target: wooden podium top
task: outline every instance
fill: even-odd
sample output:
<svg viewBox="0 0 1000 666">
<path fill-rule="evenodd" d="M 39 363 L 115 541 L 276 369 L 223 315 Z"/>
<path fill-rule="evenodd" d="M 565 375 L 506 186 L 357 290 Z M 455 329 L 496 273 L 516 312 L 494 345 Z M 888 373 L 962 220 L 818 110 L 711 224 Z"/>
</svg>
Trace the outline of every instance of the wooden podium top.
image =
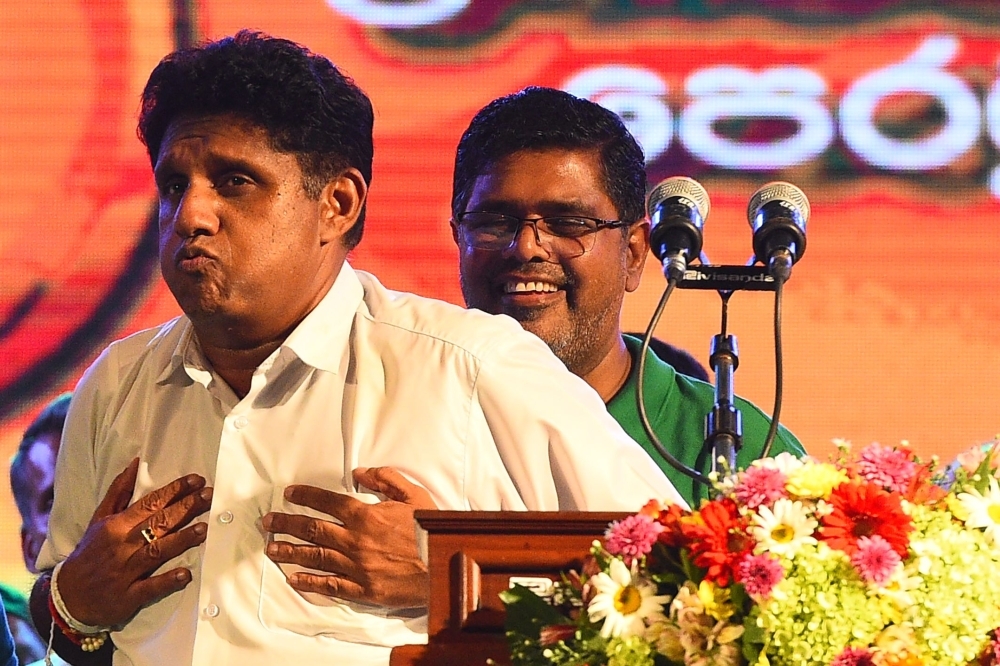
<svg viewBox="0 0 1000 666">
<path fill-rule="evenodd" d="M 419 527 L 428 533 L 441 534 L 484 534 L 504 535 L 517 534 L 523 535 L 536 534 L 582 534 L 602 536 L 610 522 L 624 518 L 632 514 L 624 512 L 575 512 L 511 511 L 454 511 L 421 510 L 414 512 Z"/>
<path fill-rule="evenodd" d="M 419 540 L 422 554 L 428 564 L 431 583 L 428 626 L 429 641 L 427 646 L 404 646 L 393 650 L 390 666 L 420 666 L 432 664 L 464 665 L 509 664 L 509 658 L 504 631 L 505 611 L 498 594 L 510 587 L 512 578 L 521 584 L 560 580 L 562 572 L 580 569 L 594 539 L 603 537 L 609 523 L 631 514 L 622 512 L 524 512 L 416 511 L 416 518 L 421 534 Z"/>
</svg>

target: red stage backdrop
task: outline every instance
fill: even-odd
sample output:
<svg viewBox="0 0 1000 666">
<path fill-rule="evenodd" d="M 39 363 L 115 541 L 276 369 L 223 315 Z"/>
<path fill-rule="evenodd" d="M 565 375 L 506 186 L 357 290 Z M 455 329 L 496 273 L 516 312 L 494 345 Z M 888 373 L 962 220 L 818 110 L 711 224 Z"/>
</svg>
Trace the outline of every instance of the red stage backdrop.
<svg viewBox="0 0 1000 666">
<path fill-rule="evenodd" d="M 532 84 L 559 87 L 602 103 L 622 115 L 646 150 L 651 185 L 670 175 L 691 175 L 706 185 L 712 201 L 704 249 L 714 263 L 742 264 L 753 251 L 744 209 L 751 194 L 767 180 L 785 179 L 801 187 L 813 202 L 807 251 L 786 288 L 784 308 L 785 396 L 783 419 L 813 452 L 829 451 L 832 437 L 889 443 L 908 438 L 922 454 L 947 457 L 1000 431 L 991 395 L 1000 351 L 991 334 L 1000 306 L 995 296 L 1000 237 L 994 228 L 1000 209 L 1000 13 L 991 2 L 953 2 L 935 12 L 905 1 L 819 3 L 730 1 L 547 2 L 540 0 L 244 0 L 240 3 L 182 0 L 8 0 L 0 11 L 3 62 L 0 83 L 0 453 L 13 455 L 20 433 L 44 402 L 73 383 L 108 341 L 173 316 L 178 310 L 156 273 L 154 199 L 147 158 L 133 131 L 138 94 L 151 67 L 180 41 L 224 36 L 247 26 L 299 41 L 335 60 L 372 96 L 376 109 L 376 159 L 366 236 L 351 260 L 392 287 L 461 302 L 448 221 L 453 148 L 472 115 L 493 98 Z M 770 295 L 738 292 L 731 303 L 730 328 L 741 344 L 736 389 L 770 411 L 775 379 Z M 706 359 L 709 340 L 719 327 L 719 297 L 707 292 L 677 292 L 656 334 Z M 666 282 L 652 260 L 639 291 L 627 299 L 625 328 L 642 331 Z M 0 577 L 26 584 L 19 561 L 16 514 L 4 485 Z"/>
</svg>

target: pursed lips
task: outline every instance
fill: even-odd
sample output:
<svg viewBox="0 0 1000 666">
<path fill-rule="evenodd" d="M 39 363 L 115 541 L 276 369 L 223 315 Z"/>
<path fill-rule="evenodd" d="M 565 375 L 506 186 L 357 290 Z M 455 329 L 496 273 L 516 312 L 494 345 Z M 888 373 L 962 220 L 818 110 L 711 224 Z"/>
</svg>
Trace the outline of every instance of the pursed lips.
<svg viewBox="0 0 1000 666">
<path fill-rule="evenodd" d="M 209 252 L 203 249 L 189 246 L 183 246 L 176 251 L 175 256 L 175 263 L 180 270 L 192 272 L 198 270 L 205 265 L 211 262 L 216 261 L 216 257 Z"/>
</svg>

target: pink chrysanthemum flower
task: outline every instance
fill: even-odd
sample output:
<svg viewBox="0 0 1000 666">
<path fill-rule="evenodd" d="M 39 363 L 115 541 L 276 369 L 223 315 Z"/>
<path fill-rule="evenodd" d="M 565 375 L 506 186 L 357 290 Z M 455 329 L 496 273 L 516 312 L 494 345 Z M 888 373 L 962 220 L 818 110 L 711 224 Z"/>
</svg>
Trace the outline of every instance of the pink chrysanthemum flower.
<svg viewBox="0 0 1000 666">
<path fill-rule="evenodd" d="M 980 656 L 978 662 L 973 662 L 986 666 L 996 666 L 1000 665 L 1000 628 L 991 631 L 988 635 L 990 640 Z"/>
<path fill-rule="evenodd" d="M 868 649 L 862 648 L 847 647 L 831 662 L 830 666 L 873 666 L 874 664 L 872 653 Z"/>
<path fill-rule="evenodd" d="M 634 561 L 649 553 L 656 542 L 659 534 L 665 528 L 647 515 L 638 514 L 629 516 L 622 520 L 613 522 L 605 533 L 605 548 L 612 555 L 621 556 L 627 565 L 631 566 Z"/>
<path fill-rule="evenodd" d="M 876 483 L 890 491 L 904 493 L 917 470 L 917 466 L 908 450 L 882 446 L 876 442 L 862 449 L 857 466 L 860 476 L 872 483 Z"/>
<path fill-rule="evenodd" d="M 858 539 L 856 552 L 851 556 L 851 562 L 863 580 L 882 586 L 890 579 L 893 572 L 901 561 L 900 557 L 886 540 L 877 534 L 870 537 L 862 537 Z"/>
<path fill-rule="evenodd" d="M 748 555 L 738 565 L 736 571 L 736 580 L 743 584 L 748 594 L 755 598 L 766 598 L 772 590 L 784 577 L 784 568 L 776 558 L 766 553 L 756 555 Z"/>
<path fill-rule="evenodd" d="M 750 509 L 755 509 L 762 505 L 770 505 L 779 499 L 789 497 L 786 488 L 787 476 L 779 469 L 750 466 L 742 475 L 735 488 L 735 496 L 740 504 Z"/>
</svg>

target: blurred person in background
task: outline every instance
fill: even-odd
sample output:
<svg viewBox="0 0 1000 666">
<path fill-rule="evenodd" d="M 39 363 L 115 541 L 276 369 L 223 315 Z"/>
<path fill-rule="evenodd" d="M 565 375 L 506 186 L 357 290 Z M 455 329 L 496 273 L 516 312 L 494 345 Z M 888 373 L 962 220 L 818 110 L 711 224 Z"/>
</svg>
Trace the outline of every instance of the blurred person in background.
<svg viewBox="0 0 1000 666">
<path fill-rule="evenodd" d="M 47 533 L 49 516 L 52 506 L 55 463 L 71 396 L 67 392 L 47 404 L 25 431 L 9 470 L 11 490 L 21 519 L 20 535 L 22 554 L 26 568 L 37 575 L 36 560 Z M 19 659 L 24 664 L 43 660 L 45 652 L 45 644 L 32 625 L 26 597 L 5 587 L 2 592 Z M 53 664 L 65 663 L 57 658 Z M 8 590 L 17 596 L 7 596 Z"/>
<path fill-rule="evenodd" d="M 709 383 L 711 379 L 706 367 L 689 352 L 668 342 L 652 337 L 649 346 L 659 359 L 670 365 L 678 372 Z M 623 336 L 642 340 L 645 334 L 644 332 L 625 332 Z"/>
<path fill-rule="evenodd" d="M 7 620 L 8 615 L 2 601 L 0 601 L 0 666 L 18 666 L 19 662 L 15 650 L 14 641 Z"/>
</svg>

